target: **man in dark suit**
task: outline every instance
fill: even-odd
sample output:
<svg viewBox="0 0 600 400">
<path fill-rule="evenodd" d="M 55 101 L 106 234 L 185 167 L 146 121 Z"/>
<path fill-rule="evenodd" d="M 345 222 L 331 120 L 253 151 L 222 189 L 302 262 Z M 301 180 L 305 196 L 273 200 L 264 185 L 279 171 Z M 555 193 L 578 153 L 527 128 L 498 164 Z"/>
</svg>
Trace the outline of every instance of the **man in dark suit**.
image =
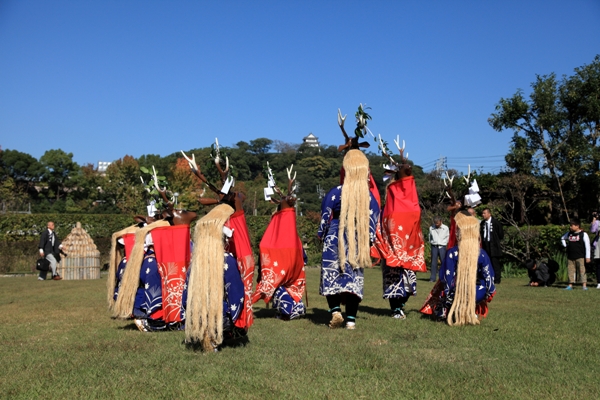
<svg viewBox="0 0 600 400">
<path fill-rule="evenodd" d="M 54 222 L 48 222 L 47 229 L 42 232 L 39 244 L 39 249 L 40 257 L 45 258 L 49 261 L 52 272 L 52 280 L 61 280 L 62 278 L 56 273 L 57 266 L 57 262 L 55 254 L 59 254 L 62 245 L 55 232 L 54 231 Z M 47 271 L 40 271 L 38 278 L 38 280 L 46 280 Z"/>
<path fill-rule="evenodd" d="M 482 247 L 488 255 L 491 261 L 495 274 L 494 283 L 498 285 L 501 281 L 502 266 L 500 260 L 503 254 L 501 248 L 500 243 L 502 240 L 504 235 L 502 226 L 499 221 L 491 216 L 491 212 L 489 208 L 485 208 L 482 213 L 483 219 L 480 224 L 480 232 L 482 243 Z"/>
</svg>

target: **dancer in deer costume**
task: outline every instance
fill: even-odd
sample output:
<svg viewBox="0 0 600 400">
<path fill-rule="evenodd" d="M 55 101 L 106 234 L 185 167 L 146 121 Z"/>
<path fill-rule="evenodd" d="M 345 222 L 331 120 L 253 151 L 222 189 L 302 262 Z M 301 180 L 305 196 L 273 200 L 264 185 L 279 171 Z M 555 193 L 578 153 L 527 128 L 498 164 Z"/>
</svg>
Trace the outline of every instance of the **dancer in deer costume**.
<svg viewBox="0 0 600 400">
<path fill-rule="evenodd" d="M 374 239 L 379 216 L 379 204 L 369 188 L 369 163 L 365 155 L 359 149 L 358 136 L 352 139 L 345 135 L 348 150 L 343 160 L 344 180 L 343 184 L 330 190 L 323 199 L 321 219 L 318 236 L 323 242 L 320 294 L 326 296 L 331 316 L 329 328 L 338 328 L 344 326 L 344 319 L 341 312 L 341 304 L 346 303 L 346 329 L 355 329 L 358 306 L 363 297 L 364 267 L 371 267 L 370 244 Z M 357 114 L 357 127 L 362 133 L 367 129 L 361 105 Z M 338 109 L 338 122 L 343 131 L 343 119 Z"/>
<path fill-rule="evenodd" d="M 167 329 L 178 329 L 185 320 L 185 311 L 183 305 L 183 296 L 190 259 L 190 244 L 189 225 L 196 217 L 196 213 L 191 211 L 175 209 L 172 201 L 166 198 L 166 188 L 159 188 L 156 171 L 153 166 L 154 174 L 154 185 L 164 201 L 164 209 L 157 213 L 152 212 L 153 216 L 147 218 L 146 222 L 135 234 L 135 238 L 128 264 L 125 270 L 114 309 L 114 316 L 122 318 L 133 317 L 136 325 L 143 333 Z"/>
<path fill-rule="evenodd" d="M 194 248 L 187 292 L 186 321 L 185 330 L 187 343 L 199 343 L 205 351 L 214 351 L 226 340 L 245 336 L 252 323 L 252 311 L 250 298 L 254 265 L 242 203 L 245 196 L 232 190 L 233 180 L 229 173 L 229 163 L 226 157 L 224 170 L 220 164 L 221 159 L 217 140 L 215 163 L 221 176 L 223 187 L 219 189 L 208 181 L 196 163 L 194 154 L 191 159 L 184 154 L 193 173 L 217 195 L 219 199 L 200 199 L 203 205 L 217 205 L 197 223 L 194 233 Z"/>
<path fill-rule="evenodd" d="M 295 178 L 292 174 L 293 165 L 287 170 L 288 178 L 288 189 L 285 195 L 276 185 L 271 169 L 267 162 L 268 180 L 268 186 L 265 190 L 265 198 L 277 205 L 277 210 L 273 215 L 260 243 L 260 276 L 258 284 L 252 298 L 253 304 L 262 299 L 267 303 L 272 300 L 279 319 L 290 320 L 305 314 L 305 306 L 302 300 L 305 287 L 305 256 L 301 241 L 297 233 L 295 204 L 296 200 L 294 193 L 296 188 L 294 184 Z M 276 192 L 281 200 L 277 200 L 272 197 Z"/>
<path fill-rule="evenodd" d="M 469 325 L 478 325 L 481 317 L 487 316 L 488 310 L 488 304 L 493 298 L 496 291 L 494 283 L 494 272 L 489 258 L 485 251 L 480 248 L 479 220 L 469 215 L 467 211 L 461 211 L 455 215 L 457 230 L 457 245 L 448 250 L 439 273 L 440 283 L 443 289 L 432 311 L 433 315 L 441 319 L 446 319 L 448 324 L 452 326 Z"/>
<path fill-rule="evenodd" d="M 382 152 L 390 161 L 390 165 L 384 165 L 385 172 L 384 179 L 391 179 L 391 183 L 387 186 L 385 207 L 382 214 L 380 229 L 378 230 L 375 244 L 381 255 L 382 261 L 383 287 L 383 298 L 388 299 L 393 317 L 399 319 L 406 319 L 404 307 L 410 295 L 416 295 L 417 287 L 417 281 L 415 272 L 426 272 L 424 257 L 424 243 L 421 228 L 421 213 L 415 181 L 412 172 L 412 167 L 408 162 L 408 153 L 404 153 L 405 146 L 400 147 L 399 137 L 394 141 L 400 153 L 400 162 L 391 157 L 380 135 L 379 140 Z"/>
<path fill-rule="evenodd" d="M 478 316 L 485 317 L 488 312 L 488 304 L 495 296 L 494 272 L 487 254 L 480 246 L 479 221 L 465 210 L 459 211 L 461 203 L 457 201 L 452 189 L 453 178 L 447 172 L 444 180 L 447 195 L 450 200 L 449 210 L 454 213 L 452 220 L 454 228 L 454 245 L 448 249 L 439 272 L 439 279 L 430 293 L 420 311 L 425 315 L 429 315 L 436 319 L 447 320 L 449 325 L 480 324 Z M 476 180 L 470 181 L 471 173 L 469 165 L 469 175 L 463 178 L 469 186 L 469 192 L 464 198 L 464 203 L 469 207 L 474 207 L 480 203 L 481 199 L 478 193 L 479 189 Z"/>
</svg>

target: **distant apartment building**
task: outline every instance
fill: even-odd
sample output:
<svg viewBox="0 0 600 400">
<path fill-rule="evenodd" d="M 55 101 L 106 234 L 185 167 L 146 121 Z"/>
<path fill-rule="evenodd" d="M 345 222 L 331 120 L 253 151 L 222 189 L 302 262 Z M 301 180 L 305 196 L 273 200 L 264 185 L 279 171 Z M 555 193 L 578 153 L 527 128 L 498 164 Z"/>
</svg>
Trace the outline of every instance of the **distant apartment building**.
<svg viewBox="0 0 600 400">
<path fill-rule="evenodd" d="M 99 173 L 103 175 L 105 174 L 108 167 L 111 163 L 112 162 L 99 161 L 97 170 L 98 172 Z"/>
</svg>

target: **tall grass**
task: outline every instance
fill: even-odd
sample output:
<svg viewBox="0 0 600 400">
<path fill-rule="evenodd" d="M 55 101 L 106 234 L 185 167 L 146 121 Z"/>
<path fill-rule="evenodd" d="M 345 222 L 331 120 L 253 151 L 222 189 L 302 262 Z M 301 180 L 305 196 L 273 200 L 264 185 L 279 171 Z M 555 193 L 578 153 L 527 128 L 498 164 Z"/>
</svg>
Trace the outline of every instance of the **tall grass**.
<svg viewBox="0 0 600 400">
<path fill-rule="evenodd" d="M 219 353 L 206 354 L 189 350 L 183 343 L 184 332 L 140 333 L 130 321 L 111 320 L 105 306 L 105 281 L 37 281 L 35 277 L 0 278 L 0 305 L 3 315 L 0 337 L 2 345 L 0 377 L 0 398 L 15 399 L 49 398 L 150 399 L 190 398 L 197 399 L 268 399 L 272 398 L 293 399 L 449 399 L 482 398 L 490 399 L 595 398 L 597 393 L 598 343 L 600 290 L 566 292 L 558 289 L 525 287 L 528 278 L 504 278 L 490 307 L 490 315 L 477 326 L 455 328 L 420 317 L 418 311 L 433 284 L 427 281 L 429 274 L 418 274 L 418 295 L 408 300 L 405 321 L 390 318 L 389 305 L 381 296 L 381 272 L 379 268 L 365 270 L 365 297 L 360 306 L 356 331 L 330 330 L 325 326 L 329 318 L 325 299 L 318 295 L 319 269 L 307 269 L 309 306 L 306 318 L 288 322 L 276 320 L 274 311 L 258 303 L 255 308 L 255 322 L 248 335 L 249 341 L 244 347 L 226 347 Z"/>
<path fill-rule="evenodd" d="M 558 251 L 551 253 L 550 258 L 557 262 L 559 266 L 559 269 L 556 274 L 557 281 L 565 282 L 569 281 L 568 273 L 567 260 L 567 254 L 563 251 Z"/>
</svg>

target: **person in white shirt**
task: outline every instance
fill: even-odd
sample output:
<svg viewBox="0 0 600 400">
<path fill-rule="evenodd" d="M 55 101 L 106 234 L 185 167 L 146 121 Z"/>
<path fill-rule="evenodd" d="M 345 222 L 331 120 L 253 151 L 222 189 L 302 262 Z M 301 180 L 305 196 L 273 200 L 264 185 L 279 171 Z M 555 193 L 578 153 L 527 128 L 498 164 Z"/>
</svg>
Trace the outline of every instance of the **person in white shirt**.
<svg viewBox="0 0 600 400">
<path fill-rule="evenodd" d="M 433 224 L 429 229 L 429 239 L 431 246 L 431 272 L 430 281 L 434 283 L 437 279 L 438 269 L 438 256 L 441 262 L 445 257 L 446 249 L 449 239 L 449 228 L 442 223 L 441 217 L 437 216 L 433 219 Z"/>
</svg>

